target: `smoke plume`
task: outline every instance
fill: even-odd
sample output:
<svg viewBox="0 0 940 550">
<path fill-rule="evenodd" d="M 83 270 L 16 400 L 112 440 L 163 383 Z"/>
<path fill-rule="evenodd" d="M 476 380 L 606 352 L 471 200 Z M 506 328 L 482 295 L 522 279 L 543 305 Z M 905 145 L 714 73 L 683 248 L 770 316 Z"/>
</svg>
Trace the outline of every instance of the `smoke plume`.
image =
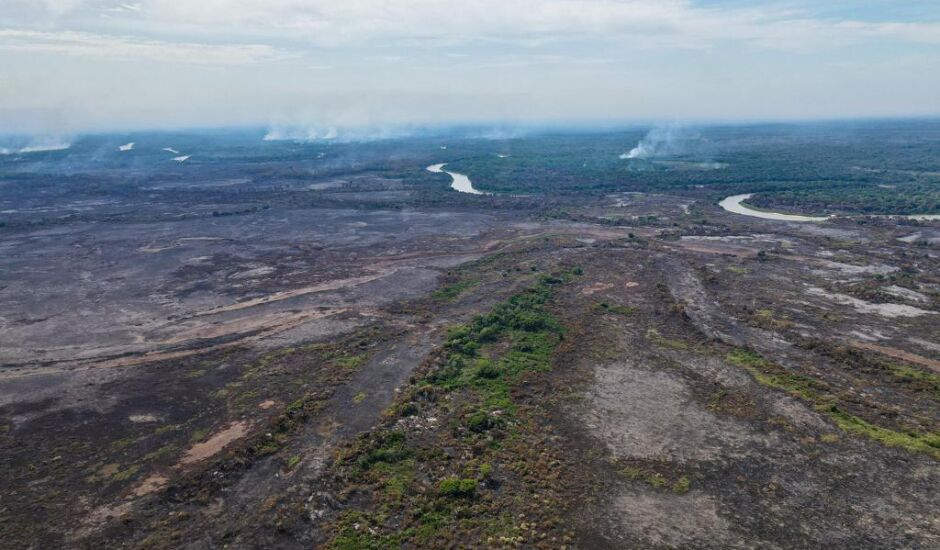
<svg viewBox="0 0 940 550">
<path fill-rule="evenodd" d="M 22 137 L 12 137 L 8 136 L 4 138 L 0 138 L 0 155 L 7 155 L 59 151 L 68 149 L 71 145 L 69 140 L 56 136 Z"/>
<path fill-rule="evenodd" d="M 675 156 L 683 154 L 687 148 L 687 143 L 692 137 L 677 123 L 653 128 L 634 148 L 620 156 L 621 159 L 638 159 L 642 160 Z"/>
</svg>

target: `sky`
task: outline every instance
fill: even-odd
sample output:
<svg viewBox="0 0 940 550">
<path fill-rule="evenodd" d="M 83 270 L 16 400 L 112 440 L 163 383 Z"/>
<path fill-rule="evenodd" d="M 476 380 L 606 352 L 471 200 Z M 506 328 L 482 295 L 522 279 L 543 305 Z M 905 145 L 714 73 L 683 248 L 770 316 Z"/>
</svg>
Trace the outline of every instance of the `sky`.
<svg viewBox="0 0 940 550">
<path fill-rule="evenodd" d="M 273 137 L 327 137 L 350 128 L 382 129 L 406 124 L 792 120 L 940 116 L 940 0 L 457 0 L 0 0 L 0 132 L 57 135 L 94 131 L 230 126 L 265 126 Z"/>
</svg>

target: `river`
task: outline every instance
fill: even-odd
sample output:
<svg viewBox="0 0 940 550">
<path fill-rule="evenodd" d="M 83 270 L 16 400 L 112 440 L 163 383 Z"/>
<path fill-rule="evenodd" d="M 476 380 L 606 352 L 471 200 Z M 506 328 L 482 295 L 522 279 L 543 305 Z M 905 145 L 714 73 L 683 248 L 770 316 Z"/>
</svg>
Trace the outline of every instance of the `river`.
<svg viewBox="0 0 940 550">
<path fill-rule="evenodd" d="M 743 205 L 742 202 L 752 197 L 754 194 L 740 194 L 725 198 L 718 204 L 725 210 L 734 213 L 758 218 L 782 221 L 809 222 L 821 222 L 826 221 L 829 217 L 818 217 L 787 214 L 754 210 Z"/>
<path fill-rule="evenodd" d="M 823 222 L 833 217 L 833 215 L 820 217 L 818 216 L 809 216 L 761 211 L 752 209 L 742 204 L 746 200 L 752 197 L 755 194 L 741 194 L 728 197 L 719 202 L 719 206 L 729 212 L 747 216 L 780 221 L 807 222 Z M 872 217 L 893 217 L 924 221 L 935 220 L 940 220 L 940 215 L 934 214 L 918 214 L 914 215 L 901 215 L 897 216 L 881 215 L 870 216 Z"/>
<path fill-rule="evenodd" d="M 452 179 L 451 188 L 459 192 L 480 195 L 487 194 L 474 188 L 468 176 L 459 173 L 446 171 L 442 169 L 447 163 L 439 163 L 427 167 L 427 170 L 433 173 L 445 173 L 451 176 Z"/>
</svg>

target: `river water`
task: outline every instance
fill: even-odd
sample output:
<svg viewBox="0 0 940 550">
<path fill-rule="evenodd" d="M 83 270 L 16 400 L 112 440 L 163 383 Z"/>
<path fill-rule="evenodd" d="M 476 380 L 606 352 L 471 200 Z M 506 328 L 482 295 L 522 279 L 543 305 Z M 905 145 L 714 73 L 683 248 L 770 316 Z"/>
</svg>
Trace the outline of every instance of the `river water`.
<svg viewBox="0 0 940 550">
<path fill-rule="evenodd" d="M 481 195 L 486 193 L 474 188 L 468 176 L 459 173 L 446 171 L 442 169 L 447 163 L 439 163 L 427 167 L 427 170 L 434 173 L 445 173 L 451 176 L 452 179 L 451 188 L 459 192 Z"/>
<path fill-rule="evenodd" d="M 818 217 L 777 213 L 754 210 L 743 205 L 742 202 L 752 197 L 754 194 L 741 194 L 727 197 L 718 204 L 725 210 L 733 213 L 765 219 L 784 221 L 807 222 L 821 222 L 826 221 L 829 217 Z"/>
<path fill-rule="evenodd" d="M 725 210 L 737 214 L 771 220 L 801 222 L 823 222 L 834 216 L 824 216 L 824 217 L 789 214 L 761 211 L 752 209 L 742 204 L 742 202 L 752 197 L 753 193 L 749 194 L 741 194 L 728 197 L 719 202 L 719 206 Z M 925 221 L 934 220 L 940 220 L 940 215 L 930 214 L 920 214 L 916 215 L 890 216 L 879 215 L 871 217 L 894 217 Z"/>
</svg>

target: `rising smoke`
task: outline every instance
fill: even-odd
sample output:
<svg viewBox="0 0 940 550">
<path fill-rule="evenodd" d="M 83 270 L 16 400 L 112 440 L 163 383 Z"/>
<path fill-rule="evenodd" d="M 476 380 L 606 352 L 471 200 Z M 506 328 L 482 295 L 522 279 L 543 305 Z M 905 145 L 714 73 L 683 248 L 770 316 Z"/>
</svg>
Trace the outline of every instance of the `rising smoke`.
<svg viewBox="0 0 940 550">
<path fill-rule="evenodd" d="M 20 138 L 15 137 L 2 139 L 2 146 L 0 146 L 0 155 L 6 155 L 58 151 L 69 149 L 71 145 L 70 141 L 56 136 L 43 136 L 41 137 Z"/>
<path fill-rule="evenodd" d="M 643 160 L 678 156 L 688 151 L 689 140 L 698 138 L 692 135 L 680 125 L 676 124 L 654 127 L 633 149 L 619 156 L 622 160 L 633 159 Z"/>
<path fill-rule="evenodd" d="M 270 125 L 264 137 L 264 141 L 290 141 L 298 143 L 357 143 L 404 138 L 458 138 L 497 140 L 505 140 L 521 137 L 531 133 L 532 129 L 516 125 L 495 124 L 486 125 L 351 125 L 288 124 L 284 125 Z"/>
</svg>

